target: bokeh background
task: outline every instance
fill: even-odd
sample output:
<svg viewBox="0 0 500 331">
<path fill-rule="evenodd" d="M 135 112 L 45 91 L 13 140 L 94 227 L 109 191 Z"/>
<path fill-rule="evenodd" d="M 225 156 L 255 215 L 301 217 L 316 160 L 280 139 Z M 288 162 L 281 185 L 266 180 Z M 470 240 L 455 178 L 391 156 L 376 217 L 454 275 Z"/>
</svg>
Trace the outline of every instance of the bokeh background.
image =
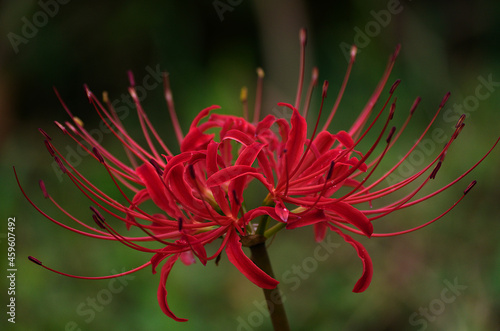
<svg viewBox="0 0 500 331">
<path fill-rule="evenodd" d="M 431 189 L 441 187 L 468 169 L 488 150 L 499 134 L 500 84 L 481 88 L 481 78 L 500 83 L 500 3 L 496 1 L 353 1 L 347 2 L 263 1 L 68 1 L 3 1 L 0 5 L 0 177 L 2 275 L 7 268 L 7 218 L 16 217 L 17 312 L 15 325 L 6 322 L 5 306 L 7 297 L 2 294 L 2 324 L 17 330 L 271 330 L 271 324 L 257 309 L 264 295 L 224 258 L 219 265 L 175 266 L 168 281 L 169 302 L 175 313 L 191 321 L 177 324 L 163 315 L 155 298 L 159 277 L 145 269 L 124 280 L 123 289 L 110 298 L 102 297 L 110 281 L 90 281 L 70 279 L 43 270 L 25 258 L 32 254 L 56 269 L 80 275 L 103 275 L 136 267 L 150 258 L 116 243 L 102 242 L 79 236 L 48 222 L 26 202 L 15 182 L 12 166 L 16 167 L 24 188 L 39 206 L 62 221 L 70 221 L 42 197 L 37 181 L 43 178 L 50 193 L 77 216 L 90 221 L 89 203 L 67 178 L 60 180 L 37 129 L 44 128 L 59 148 L 71 152 L 76 146 L 56 129 L 52 122 L 68 120 L 54 93 L 54 85 L 70 108 L 89 128 L 98 127 L 100 121 L 85 97 L 84 82 L 98 95 L 105 91 L 122 106 L 128 85 L 127 70 L 133 70 L 138 83 L 158 67 L 169 72 L 178 115 L 185 130 L 200 108 L 219 103 L 224 113 L 241 114 L 239 94 L 241 86 L 248 86 L 251 101 L 255 91 L 256 66 L 265 69 L 264 111 L 279 116 L 276 102 L 294 102 L 299 56 L 298 28 L 308 27 L 307 78 L 313 65 L 319 67 L 320 81 L 330 80 L 327 108 L 332 106 L 347 65 L 342 45 L 357 43 L 360 49 L 350 82 L 331 130 L 347 129 L 368 99 L 383 72 L 387 59 L 398 43 L 403 46 L 385 92 L 399 78 L 396 126 L 402 123 L 416 95 L 423 99 L 409 128 L 388 156 L 387 166 L 399 160 L 422 132 L 448 90 L 453 94 L 433 127 L 450 137 L 459 108 L 469 109 L 465 129 L 450 150 Z M 500 317 L 500 218 L 500 154 L 498 148 L 471 175 L 431 201 L 391 215 L 375 224 L 376 231 L 397 231 L 421 224 L 439 215 L 459 197 L 472 178 L 479 182 L 462 203 L 439 222 L 416 232 L 393 238 L 359 238 L 373 258 L 374 276 L 370 288 L 360 295 L 350 292 L 361 272 L 361 264 L 353 248 L 332 234 L 331 241 L 339 244 L 325 261 L 316 264 L 297 281 L 286 281 L 294 267 L 310 261 L 316 247 L 311 228 L 280 233 L 269 248 L 276 276 L 281 280 L 290 322 L 293 330 L 499 330 Z M 144 94 L 143 106 L 168 144 L 177 148 L 160 85 Z M 108 190 L 114 190 L 103 168 L 89 157 L 71 154 L 79 169 Z M 410 173 L 433 159 L 443 145 L 436 143 L 434 151 L 420 150 L 424 157 L 407 164 Z M 443 302 L 441 295 L 448 283 L 459 283 L 460 289 L 452 302 Z M 140 141 L 140 130 L 132 107 L 125 124 Z M 103 144 L 123 155 L 123 151 L 112 135 L 102 134 Z M 315 121 L 321 93 L 317 89 L 309 120 Z M 89 301 L 100 295 L 107 303 L 90 309 Z M 6 293 L 7 284 L 3 275 L 1 293 Z M 30 30 L 27 22 L 40 25 Z M 421 307 L 430 311 L 426 318 Z"/>
</svg>

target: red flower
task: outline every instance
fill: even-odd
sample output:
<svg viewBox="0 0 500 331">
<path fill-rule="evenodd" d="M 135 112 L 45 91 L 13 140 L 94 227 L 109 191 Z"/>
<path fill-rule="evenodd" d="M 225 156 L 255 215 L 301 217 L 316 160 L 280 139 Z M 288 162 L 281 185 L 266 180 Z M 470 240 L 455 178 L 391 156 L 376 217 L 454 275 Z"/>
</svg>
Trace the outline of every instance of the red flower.
<svg viewBox="0 0 500 331">
<path fill-rule="evenodd" d="M 242 248 L 265 240 L 280 230 L 313 225 L 317 242 L 323 240 L 329 228 L 355 248 L 363 264 L 363 273 L 352 291 L 361 293 L 370 285 L 373 271 L 372 262 L 364 247 L 345 231 L 370 237 L 393 236 L 413 231 L 432 223 L 450 211 L 474 185 L 474 180 L 455 203 L 436 218 L 417 227 L 394 233 L 374 233 L 372 222 L 395 211 L 421 203 L 454 185 L 477 166 L 497 144 L 497 140 L 483 158 L 473 165 L 461 176 L 434 192 L 418 199 L 413 199 L 430 180 L 435 178 L 449 148 L 462 129 L 465 115 L 461 117 L 451 138 L 440 153 L 426 166 L 414 175 L 388 186 L 381 185 L 408 157 L 427 133 L 449 96 L 445 96 L 428 126 L 407 154 L 380 177 L 373 179 L 373 174 L 403 131 L 421 100 L 416 99 L 401 129 L 388 126 L 396 111 L 396 99 L 392 97 L 400 81 L 394 82 L 381 108 L 376 109 L 400 48 L 391 57 L 381 80 L 351 129 L 331 134 L 328 128 L 340 104 L 356 54 L 356 48 L 352 47 L 351 58 L 341 89 L 325 124 L 319 131 L 319 120 L 327 93 L 328 83 L 323 84 L 320 112 L 312 130 L 308 130 L 306 118 L 312 93 L 317 83 L 318 71 L 314 69 L 304 103 L 301 107 L 304 71 L 305 31 L 301 30 L 301 67 L 295 104 L 278 103 L 292 112 L 290 121 L 269 115 L 259 121 L 263 71 L 259 69 L 256 108 L 253 122 L 248 121 L 246 90 L 242 93 L 245 117 L 209 114 L 219 106 L 208 107 L 197 114 L 184 138 L 177 120 L 168 81 L 165 74 L 165 94 L 181 152 L 175 156 L 166 146 L 142 109 L 135 91 L 132 77 L 129 91 L 136 105 L 148 149 L 141 147 L 126 131 L 109 101 L 104 97 L 105 106 L 86 88 L 87 95 L 104 122 L 126 149 L 130 165 L 121 161 L 97 142 L 62 102 L 73 123 L 56 124 L 62 131 L 88 151 L 96 160 L 102 163 L 128 204 L 121 204 L 94 185 L 67 160 L 53 144 L 51 138 L 41 129 L 48 151 L 68 177 L 91 202 L 92 217 L 99 228 L 92 227 L 72 216 L 48 194 L 42 181 L 40 185 L 45 196 L 70 218 L 81 226 L 84 230 L 61 223 L 43 212 L 25 195 L 33 206 L 50 220 L 70 230 L 94 238 L 118 241 L 131 248 L 151 254 L 150 261 L 124 274 L 152 265 L 153 273 L 163 261 L 158 292 L 159 305 L 165 314 L 178 321 L 185 321 L 172 313 L 167 304 L 166 279 L 178 258 L 188 265 L 197 259 L 204 264 L 225 252 L 230 262 L 250 280 L 261 288 L 273 288 L 279 283 L 259 268 L 244 254 Z M 262 206 L 251 208 L 245 204 L 245 188 L 256 179 L 268 191 Z M 124 223 L 127 228 L 136 227 L 146 234 L 141 237 L 125 236 L 116 230 L 116 225 L 106 222 L 101 211 Z M 379 201 L 413 184 L 417 184 L 413 191 L 388 204 Z M 207 255 L 205 246 L 219 238 L 223 241 L 212 255 Z M 140 206 L 150 199 L 159 209 L 158 213 L 148 213 Z M 381 130 L 374 138 L 369 135 L 378 121 L 383 121 Z M 366 151 L 359 151 L 361 144 L 368 136 L 373 142 Z M 141 244 L 145 241 L 158 242 L 160 248 L 150 248 Z M 121 275 L 101 277 L 71 277 L 104 279 Z M 124 192 L 123 187 L 132 192 L 132 199 Z M 32 261 L 43 266 L 40 261 L 30 257 Z M 270 225 L 268 216 L 277 222 Z M 368 203 L 372 208 L 363 207 Z"/>
<path fill-rule="evenodd" d="M 209 188 L 215 188 L 237 179 L 250 177 L 259 180 L 269 192 L 262 206 L 249 211 L 245 215 L 245 224 L 265 214 L 281 223 L 264 233 L 268 237 L 283 227 L 290 229 L 310 225 L 314 226 L 316 241 L 324 240 L 327 228 L 334 231 L 355 248 L 363 263 L 363 274 L 354 287 L 353 292 L 362 292 L 370 285 L 373 270 L 371 259 L 362 245 L 343 232 L 347 231 L 369 237 L 393 236 L 414 231 L 436 221 L 454 208 L 470 189 L 476 184 L 474 180 L 466 189 L 462 197 L 439 216 L 418 227 L 392 233 L 374 233 L 372 221 L 396 211 L 425 201 L 455 184 L 471 171 L 488 155 L 498 142 L 498 139 L 485 156 L 459 177 L 445 186 L 419 199 L 412 200 L 430 180 L 434 179 L 444 160 L 447 150 L 463 128 L 465 115 L 461 117 L 451 138 L 440 153 L 426 166 L 414 175 L 395 184 L 384 187 L 379 187 L 408 157 L 424 137 L 449 97 L 449 92 L 445 96 L 428 126 L 405 156 L 383 175 L 373 181 L 372 176 L 383 158 L 398 139 L 418 106 L 420 98 L 416 99 L 403 126 L 396 135 L 396 127 L 388 128 L 396 109 L 396 99 L 391 103 L 392 96 L 400 82 L 396 81 L 389 90 L 389 95 L 370 123 L 369 120 L 382 93 L 399 51 L 399 46 L 391 57 L 380 82 L 363 110 L 348 132 L 343 131 L 333 134 L 327 131 L 341 100 L 356 54 L 357 49 L 353 46 L 349 66 L 339 95 L 322 130 L 318 132 L 318 121 L 312 130 L 311 138 L 307 139 L 308 134 L 306 116 L 313 88 L 317 80 L 317 69 L 313 70 L 313 75 L 301 116 L 298 109 L 301 99 L 302 83 L 300 79 L 295 106 L 285 103 L 277 104 L 290 109 L 292 113 L 290 125 L 283 119 L 269 115 L 253 126 L 241 119 L 228 116 L 213 115 L 194 132 L 200 143 L 196 148 L 205 148 L 205 143 L 214 137 L 202 133 L 217 126 L 220 130 L 219 137 L 222 144 L 230 140 L 241 145 L 240 152 L 252 148 L 257 154 L 251 161 L 257 160 L 258 165 L 250 167 L 248 163 L 242 164 L 232 163 L 209 176 L 206 183 Z M 382 129 L 367 152 L 361 152 L 356 149 L 367 136 L 376 122 L 381 120 L 383 112 L 387 111 Z M 413 191 L 391 203 L 374 208 L 378 200 L 406 188 L 419 180 L 418 185 Z M 329 82 L 324 81 L 319 119 Z M 378 155 L 372 156 L 381 143 L 386 145 Z M 370 203 L 370 210 L 357 206 Z M 304 52 L 305 40 L 301 33 L 302 47 Z M 273 125 L 277 127 L 279 134 L 270 129 Z M 299 76 L 303 78 L 303 60 Z M 243 198 L 241 189 L 238 193 L 239 201 Z M 348 193 L 337 194 L 346 188 Z M 227 155 L 221 154 L 221 158 L 225 160 Z M 371 184 L 365 185 L 371 179 Z"/>
<path fill-rule="evenodd" d="M 110 106 L 108 111 L 87 88 L 87 95 L 108 127 L 128 150 L 131 164 L 137 164 L 136 159 L 144 163 L 134 168 L 127 166 L 94 140 L 78 119 L 74 117 L 62 101 L 64 107 L 75 123 L 66 122 L 64 126 L 56 121 L 56 126 L 80 144 L 78 138 L 82 139 L 92 146 L 92 156 L 105 166 L 111 178 L 130 205 L 120 204 L 86 179 L 63 155 L 52 143 L 49 135 L 40 129 L 45 138 L 45 145 L 62 170 L 96 207 L 90 206 L 93 218 L 99 229 L 90 226 L 72 216 L 49 195 L 42 180 L 40 186 L 45 197 L 49 199 L 64 213 L 87 230 L 82 230 L 63 224 L 45 213 L 32 202 L 21 187 L 22 192 L 33 206 L 48 219 L 70 230 L 94 238 L 119 241 L 130 248 L 153 254 L 151 260 L 138 268 L 116 275 L 100 277 L 85 277 L 69 275 L 44 266 L 39 260 L 29 257 L 32 261 L 48 269 L 71 277 L 91 279 L 103 279 L 124 275 L 152 265 L 154 274 L 161 261 L 168 259 L 161 269 L 161 280 L 158 291 L 159 304 L 165 314 L 178 321 L 187 321 L 175 316 L 169 308 L 166 299 L 167 294 L 165 283 L 172 267 L 179 257 L 186 264 L 193 264 L 195 255 L 204 265 L 209 260 L 218 258 L 224 249 L 229 259 L 250 281 L 263 288 L 274 288 L 279 283 L 255 265 L 243 252 L 240 237 L 245 235 L 245 219 L 238 217 L 244 187 L 239 179 L 235 179 L 225 190 L 218 188 L 208 189 L 205 183 L 205 177 L 215 172 L 224 161 L 217 154 L 218 144 L 204 136 L 192 139 L 200 129 L 195 125 L 211 110 L 220 107 L 214 106 L 202 110 L 194 121 L 187 137 L 183 138 L 175 118 L 174 123 L 180 135 L 182 152 L 174 156 L 165 146 L 140 107 L 134 88 L 130 87 L 130 92 L 137 106 L 150 152 L 143 149 L 127 133 Z M 137 227 L 146 233 L 145 237 L 132 237 L 122 235 L 106 221 L 100 210 L 125 223 L 127 228 Z M 262 145 L 243 149 L 235 163 L 250 166 Z M 141 209 L 139 205 L 150 199 L 162 212 L 150 214 Z M 221 237 L 223 241 L 218 250 L 208 257 L 204 246 Z M 166 154 L 158 153 L 149 137 L 148 129 L 152 131 Z M 140 245 L 145 241 L 159 242 L 164 247 L 153 249 Z M 135 194 L 131 200 L 122 190 L 124 185 Z M 203 149 L 199 148 L 200 141 L 205 141 Z M 167 81 L 166 96 L 170 94 Z M 85 149 L 90 152 L 90 148 L 80 145 Z M 191 146 L 194 141 L 197 145 Z"/>
</svg>

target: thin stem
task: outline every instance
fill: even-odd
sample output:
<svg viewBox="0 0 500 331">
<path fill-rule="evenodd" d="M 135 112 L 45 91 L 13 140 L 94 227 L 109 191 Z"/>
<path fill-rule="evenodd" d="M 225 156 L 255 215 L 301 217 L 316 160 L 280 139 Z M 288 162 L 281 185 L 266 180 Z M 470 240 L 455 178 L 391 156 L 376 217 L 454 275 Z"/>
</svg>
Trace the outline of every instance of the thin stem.
<svg viewBox="0 0 500 331">
<path fill-rule="evenodd" d="M 255 232 L 258 235 L 265 235 L 265 233 L 269 224 L 269 216 L 267 215 L 262 215 L 257 228 Z M 263 202 L 263 206 L 269 206 L 273 205 L 274 207 L 274 203 L 272 197 L 268 194 L 264 200 Z M 266 236 L 266 239 L 270 237 Z"/>
<path fill-rule="evenodd" d="M 264 215 L 262 216 L 256 231 L 256 234 L 260 235 L 264 235 L 265 232 L 267 228 L 269 221 L 269 217 L 268 215 Z"/>
<path fill-rule="evenodd" d="M 280 222 L 268 229 L 264 232 L 264 236 L 265 238 L 269 238 L 275 234 L 279 231 L 286 227 L 286 223 L 284 223 Z"/>
<path fill-rule="evenodd" d="M 263 289 L 271 320 L 275 331 L 286 331 L 290 330 L 288 321 L 282 300 L 281 293 L 278 287 L 271 289 Z M 250 247 L 251 251 L 251 258 L 254 263 L 271 277 L 275 278 L 267 251 L 265 242 L 262 242 Z"/>
</svg>

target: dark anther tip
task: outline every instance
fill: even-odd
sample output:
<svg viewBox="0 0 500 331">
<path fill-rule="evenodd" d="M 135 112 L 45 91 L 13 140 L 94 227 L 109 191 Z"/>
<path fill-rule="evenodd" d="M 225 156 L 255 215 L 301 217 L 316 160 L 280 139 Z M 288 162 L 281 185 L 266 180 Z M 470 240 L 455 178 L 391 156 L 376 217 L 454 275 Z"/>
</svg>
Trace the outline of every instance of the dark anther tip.
<svg viewBox="0 0 500 331">
<path fill-rule="evenodd" d="M 28 259 L 34 263 L 40 265 L 42 265 L 42 262 L 39 260 L 31 256 L 28 256 Z"/>
<path fill-rule="evenodd" d="M 463 194 L 465 195 L 476 185 L 477 181 L 475 180 L 471 182 L 466 189 L 465 189 Z"/>
</svg>

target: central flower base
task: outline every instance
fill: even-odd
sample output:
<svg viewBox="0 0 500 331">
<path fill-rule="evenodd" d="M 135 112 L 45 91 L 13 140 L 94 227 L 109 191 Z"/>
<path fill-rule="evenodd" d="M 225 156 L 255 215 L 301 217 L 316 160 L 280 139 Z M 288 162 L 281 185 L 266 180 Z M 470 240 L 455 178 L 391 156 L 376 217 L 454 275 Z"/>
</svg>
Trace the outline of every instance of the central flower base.
<svg viewBox="0 0 500 331">
<path fill-rule="evenodd" d="M 266 239 L 267 238 L 263 235 L 253 234 L 247 236 L 241 237 L 241 240 L 242 246 L 246 247 L 250 247 L 250 248 L 259 244 L 261 244 L 265 243 Z"/>
</svg>

